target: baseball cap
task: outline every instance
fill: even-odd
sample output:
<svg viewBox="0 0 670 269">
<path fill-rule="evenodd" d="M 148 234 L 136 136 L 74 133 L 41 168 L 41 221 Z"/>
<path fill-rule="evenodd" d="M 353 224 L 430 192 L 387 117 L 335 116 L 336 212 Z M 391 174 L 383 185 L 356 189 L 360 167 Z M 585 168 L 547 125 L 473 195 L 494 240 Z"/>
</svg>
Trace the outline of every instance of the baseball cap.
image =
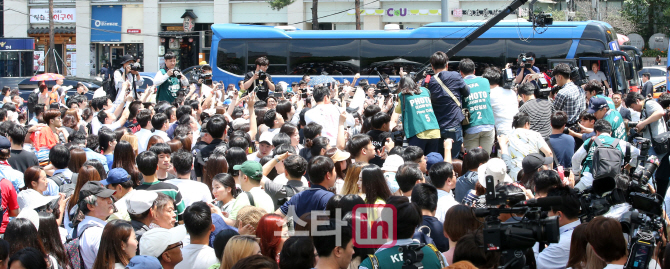
<svg viewBox="0 0 670 269">
<path fill-rule="evenodd" d="M 150 191 L 140 190 L 136 190 L 127 194 L 125 198 L 128 213 L 136 215 L 141 214 L 149 210 L 158 196 L 157 192 Z"/>
<path fill-rule="evenodd" d="M 508 183 L 512 183 L 513 181 L 507 173 L 507 168 L 505 163 L 502 159 L 498 158 L 492 158 L 486 163 L 482 165 L 478 168 L 478 181 L 482 186 L 486 187 L 486 179 L 485 181 L 486 176 L 490 175 L 494 177 L 494 187 L 501 183 L 504 182 Z"/>
<path fill-rule="evenodd" d="M 9 140 L 4 136 L 0 136 L 0 149 L 9 149 L 11 146 L 11 144 Z"/>
<path fill-rule="evenodd" d="M 143 234 L 140 240 L 140 255 L 144 255 L 158 258 L 167 248 L 168 246 L 182 241 L 186 236 L 186 230 L 184 225 L 181 225 L 170 229 L 158 228 L 154 228 L 148 231 Z"/>
<path fill-rule="evenodd" d="M 84 184 L 79 193 L 79 202 L 83 201 L 85 198 L 91 195 L 94 195 L 98 197 L 107 198 L 112 196 L 115 192 L 114 190 L 110 190 L 104 187 L 100 182 L 90 181 Z"/>
<path fill-rule="evenodd" d="M 246 161 L 242 164 L 233 166 L 234 171 L 235 170 L 239 170 L 247 176 L 255 180 L 259 180 L 263 177 L 262 171 L 262 167 L 260 163 L 255 161 Z"/>
<path fill-rule="evenodd" d="M 117 184 L 125 182 L 131 179 L 130 175 L 129 175 L 125 169 L 121 168 L 114 168 L 109 171 L 109 172 L 106 179 L 99 182 L 102 184 L 106 186 L 106 185 L 113 184 Z"/>
<path fill-rule="evenodd" d="M 163 269 L 163 268 L 159 260 L 155 257 L 146 256 L 142 255 L 137 255 L 130 259 L 130 260 L 126 266 L 125 268 L 128 269 Z"/>
<path fill-rule="evenodd" d="M 399 155 L 395 154 L 391 155 L 389 155 L 386 159 L 382 167 L 382 171 L 388 171 L 397 172 L 398 169 L 404 162 L 403 158 Z"/>
<path fill-rule="evenodd" d="M 275 133 L 268 131 L 266 131 L 262 133 L 259 138 L 259 143 L 264 142 L 269 143 L 267 144 L 272 145 L 272 140 L 274 137 Z"/>
<path fill-rule="evenodd" d="M 550 157 L 545 157 L 538 153 L 533 153 L 528 155 L 523 159 L 522 164 L 523 171 L 526 173 L 530 173 L 531 171 L 535 171 L 543 165 L 547 165 L 552 163 L 554 158 Z"/>
<path fill-rule="evenodd" d="M 606 99 L 602 98 L 591 97 L 589 107 L 587 111 L 587 112 L 593 114 L 603 108 L 607 107 L 608 105 Z"/>
<path fill-rule="evenodd" d="M 429 170 L 432 165 L 441 162 L 445 161 L 444 160 L 443 156 L 439 153 L 435 152 L 431 152 L 426 156 L 426 160 L 427 164 L 426 169 L 428 169 Z"/>
</svg>

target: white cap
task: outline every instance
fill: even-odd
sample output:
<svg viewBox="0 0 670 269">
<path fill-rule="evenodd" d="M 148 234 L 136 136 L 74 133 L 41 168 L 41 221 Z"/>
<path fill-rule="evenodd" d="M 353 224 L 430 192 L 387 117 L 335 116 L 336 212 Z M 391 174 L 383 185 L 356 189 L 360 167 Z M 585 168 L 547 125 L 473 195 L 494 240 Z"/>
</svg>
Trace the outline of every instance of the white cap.
<svg viewBox="0 0 670 269">
<path fill-rule="evenodd" d="M 35 226 L 36 230 L 39 230 L 39 216 L 37 212 L 35 210 L 27 208 L 25 208 L 21 210 L 21 211 L 17 216 L 16 218 L 21 218 L 26 219 L 32 222 L 33 225 Z"/>
<path fill-rule="evenodd" d="M 383 167 L 380 169 L 383 171 L 388 171 L 397 172 L 398 168 L 405 163 L 403 159 L 400 155 L 394 154 L 393 155 L 389 155 L 386 159 L 383 164 Z"/>
<path fill-rule="evenodd" d="M 128 213 L 133 214 L 141 214 L 149 210 L 158 196 L 157 192 L 141 190 L 136 190 L 131 193 L 127 194 L 126 203 Z"/>
<path fill-rule="evenodd" d="M 238 119 L 233 120 L 232 125 L 233 129 L 236 130 L 242 127 L 242 125 L 249 123 L 250 123 L 250 121 L 246 119 L 242 118 L 238 118 Z"/>
<path fill-rule="evenodd" d="M 92 98 L 104 97 L 106 96 L 106 92 L 104 91 L 103 87 L 100 87 L 99 89 L 95 91 Z"/>
<path fill-rule="evenodd" d="M 151 229 L 143 234 L 140 240 L 140 255 L 152 256 L 157 258 L 166 250 L 169 245 L 174 244 L 180 242 L 185 238 L 186 234 L 186 230 L 184 225 L 180 225 L 171 229 L 157 228 Z"/>
<path fill-rule="evenodd" d="M 259 142 L 266 142 L 272 145 L 272 139 L 274 138 L 275 134 L 275 133 L 269 131 L 265 131 L 260 135 L 258 143 Z"/>
<path fill-rule="evenodd" d="M 478 182 L 484 187 L 486 187 L 486 181 L 485 179 L 487 175 L 493 176 L 494 180 L 494 187 L 503 182 L 508 183 L 512 183 L 513 181 L 507 173 L 507 168 L 505 163 L 502 159 L 498 158 L 492 158 L 486 163 L 478 167 Z"/>
<path fill-rule="evenodd" d="M 61 197 L 59 196 L 45 196 L 41 195 L 39 196 L 35 195 L 35 197 L 31 197 L 31 198 L 24 207 L 23 209 L 32 209 L 34 210 L 41 207 L 46 205 L 55 200 L 57 201 Z"/>
</svg>

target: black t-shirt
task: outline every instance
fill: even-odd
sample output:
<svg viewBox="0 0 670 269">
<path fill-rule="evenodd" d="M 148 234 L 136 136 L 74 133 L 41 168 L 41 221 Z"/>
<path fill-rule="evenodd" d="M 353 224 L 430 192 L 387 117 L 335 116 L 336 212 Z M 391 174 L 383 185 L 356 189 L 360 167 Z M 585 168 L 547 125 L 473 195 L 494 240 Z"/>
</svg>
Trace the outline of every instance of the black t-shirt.
<svg viewBox="0 0 670 269">
<path fill-rule="evenodd" d="M 386 142 L 382 140 L 381 135 L 383 131 L 376 130 L 372 130 L 367 132 L 367 133 L 371 138 L 373 146 L 374 144 L 375 150 L 381 150 L 385 143 Z M 370 162 L 371 164 L 375 164 L 382 168 L 384 161 L 384 160 L 379 157 L 380 156 L 375 156 Z"/>
<path fill-rule="evenodd" d="M 194 169 L 196 177 L 202 177 L 203 173 L 203 168 L 214 149 L 221 144 L 224 143 L 223 140 L 219 139 L 214 139 L 211 143 L 204 147 L 198 152 L 196 154 L 196 160 L 194 163 Z"/>
<path fill-rule="evenodd" d="M 257 87 L 257 91 L 256 93 L 259 100 L 261 100 L 265 101 L 269 94 L 269 89 L 268 84 L 263 81 L 259 79 L 257 79 L 254 83 L 248 90 L 252 90 Z M 251 71 L 245 74 L 244 82 L 246 82 L 252 78 L 253 76 L 255 71 Z M 272 77 L 268 74 L 266 73 L 268 78 L 271 83 L 272 81 Z"/>
<path fill-rule="evenodd" d="M 8 162 L 12 168 L 23 173 L 28 168 L 32 166 L 39 165 L 38 159 L 37 159 L 36 155 L 32 152 L 27 151 L 23 150 L 10 150 L 11 155 Z"/>
</svg>

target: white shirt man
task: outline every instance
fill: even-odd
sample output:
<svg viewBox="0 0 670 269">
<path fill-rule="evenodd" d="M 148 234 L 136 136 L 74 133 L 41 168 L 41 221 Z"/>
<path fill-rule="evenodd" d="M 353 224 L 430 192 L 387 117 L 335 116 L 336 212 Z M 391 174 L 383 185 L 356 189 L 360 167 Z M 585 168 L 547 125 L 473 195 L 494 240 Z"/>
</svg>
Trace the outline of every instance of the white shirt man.
<svg viewBox="0 0 670 269">
<path fill-rule="evenodd" d="M 323 127 L 321 135 L 329 138 L 331 146 L 335 146 L 337 141 L 338 128 L 339 124 L 339 117 L 343 109 L 334 105 L 330 101 L 329 93 L 327 89 L 322 89 L 317 87 L 314 91 L 315 101 L 319 96 L 317 95 L 323 95 L 321 101 L 317 101 L 317 105 L 305 113 L 305 119 L 306 123 L 316 122 Z M 345 126 L 354 126 L 355 122 L 351 114 L 347 114 Z"/>
<path fill-rule="evenodd" d="M 506 135 L 512 132 L 512 125 L 513 117 L 519 112 L 517 96 L 516 92 L 510 89 L 505 89 L 497 85 L 491 85 L 490 96 L 490 101 L 495 120 L 495 125 L 498 135 Z"/>
</svg>

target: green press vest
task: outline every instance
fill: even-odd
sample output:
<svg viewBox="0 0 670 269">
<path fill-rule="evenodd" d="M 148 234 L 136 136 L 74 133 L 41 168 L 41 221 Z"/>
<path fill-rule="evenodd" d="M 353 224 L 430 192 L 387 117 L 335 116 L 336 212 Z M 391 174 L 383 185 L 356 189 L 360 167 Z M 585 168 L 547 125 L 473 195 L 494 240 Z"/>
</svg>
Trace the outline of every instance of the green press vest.
<svg viewBox="0 0 670 269">
<path fill-rule="evenodd" d="M 465 100 L 465 106 L 469 109 L 470 115 L 470 124 L 465 127 L 465 129 L 476 126 L 483 125 L 493 125 L 495 124 L 493 112 L 490 100 L 490 85 L 487 79 L 481 78 L 475 78 L 473 79 L 465 79 L 464 82 L 470 87 L 470 95 Z"/>
<path fill-rule="evenodd" d="M 434 113 L 429 92 L 426 88 L 421 87 L 421 94 L 417 95 L 403 95 L 402 93 L 397 96 L 401 103 L 404 130 L 407 138 L 410 138 L 420 133 L 428 130 L 439 129 L 439 124 Z"/>
<path fill-rule="evenodd" d="M 595 142 L 591 143 L 591 139 L 599 139 L 605 145 L 612 145 L 616 138 L 610 136 L 604 135 L 600 135 L 602 136 L 594 137 L 590 138 L 585 141 L 582 147 L 588 152 L 587 156 L 585 159 L 584 164 L 582 168 L 582 172 L 590 172 L 592 165 L 593 154 L 597 146 Z M 616 149 L 623 152 L 620 145 L 616 145 Z M 586 147 L 590 144 L 590 148 Z"/>
<path fill-rule="evenodd" d="M 611 124 L 612 128 L 612 137 L 617 138 L 624 141 L 627 141 L 627 135 L 625 125 L 623 121 L 623 119 L 621 115 L 618 111 L 614 110 L 610 110 L 605 116 L 603 119 L 607 121 Z"/>
<path fill-rule="evenodd" d="M 178 91 L 180 90 L 180 84 L 179 80 L 175 77 L 170 77 L 159 86 L 157 92 L 156 101 L 167 101 L 171 104 L 176 99 Z M 160 69 L 160 72 L 164 75 L 168 72 L 164 69 Z"/>
</svg>

